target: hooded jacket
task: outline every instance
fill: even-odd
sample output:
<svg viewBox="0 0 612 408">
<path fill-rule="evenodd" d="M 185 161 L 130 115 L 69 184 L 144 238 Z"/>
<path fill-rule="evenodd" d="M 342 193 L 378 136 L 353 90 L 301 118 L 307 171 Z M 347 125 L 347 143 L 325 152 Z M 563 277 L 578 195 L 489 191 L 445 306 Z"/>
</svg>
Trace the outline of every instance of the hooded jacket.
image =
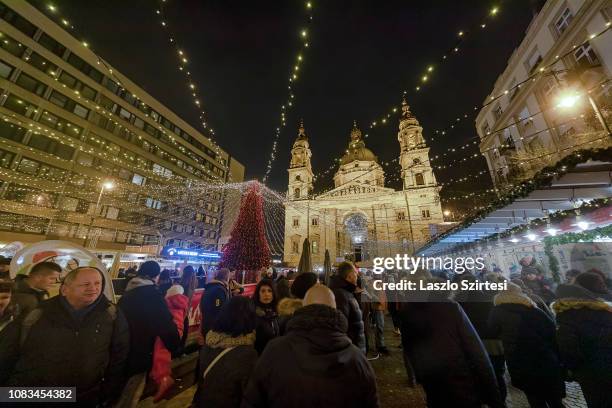
<svg viewBox="0 0 612 408">
<path fill-rule="evenodd" d="M 202 317 L 201 330 L 205 339 L 208 332 L 212 327 L 222 306 L 230 300 L 230 295 L 227 282 L 217 280 L 213 280 L 206 284 L 200 302 L 200 309 Z"/>
<path fill-rule="evenodd" d="M 217 362 L 210 370 L 205 378 L 199 378 L 197 388 L 193 402 L 195 407 L 201 407 L 230 408 L 239 407 L 250 376 L 258 356 L 254 347 L 255 333 L 234 337 L 228 334 L 213 331 L 209 331 L 206 338 L 206 344 L 200 352 L 200 366 L 202 374 L 217 356 L 226 348 L 235 347 L 223 356 Z"/>
<path fill-rule="evenodd" d="M 287 326 L 287 334 L 271 341 L 267 346 L 256 365 L 242 402 L 242 407 L 281 407 L 304 408 L 317 407 L 336 408 L 359 407 L 378 407 L 378 397 L 374 371 L 361 351 L 352 344 L 346 334 L 348 322 L 341 312 L 327 306 L 314 304 L 297 310 Z"/>
<path fill-rule="evenodd" d="M 363 319 L 361 310 L 355 294 L 356 286 L 337 275 L 333 275 L 330 279 L 330 283 L 329 288 L 333 291 L 335 298 L 337 310 L 343 313 L 348 322 L 348 326 L 347 335 L 355 345 L 365 353 L 366 351 L 366 344 Z"/>
<path fill-rule="evenodd" d="M 609 392 L 612 388 L 612 303 L 604 301 L 595 294 L 577 285 L 560 285 L 557 290 L 558 300 L 552 304 L 552 308 L 556 315 L 558 328 L 557 333 L 557 339 L 562 359 L 564 363 L 580 384 L 589 407 L 612 407 L 612 396 Z"/>
<path fill-rule="evenodd" d="M 163 297 L 152 280 L 137 276 L 129 281 L 125 293 L 118 302 L 118 306 L 126 316 L 130 329 L 130 353 L 128 359 L 127 371 L 129 375 L 146 372 L 151 369 L 155 339 L 159 337 L 163 341 L 164 345 L 171 353 L 176 351 L 180 346 L 180 339 L 176 325 Z"/>
<path fill-rule="evenodd" d="M 278 315 L 279 329 L 280 335 L 284 335 L 286 331 L 286 327 L 288 323 L 296 311 L 302 307 L 302 299 L 297 299 L 288 297 L 280 300 L 277 306 Z"/>
<path fill-rule="evenodd" d="M 555 337 L 555 324 L 543 311 L 539 309 L 531 299 L 516 285 L 509 283 L 508 290 L 497 295 L 494 299 L 495 306 L 491 312 L 489 323 L 491 333 L 500 337 L 502 341 L 508 369 L 513 385 L 527 393 L 545 394 L 552 398 L 563 398 L 565 394 L 564 375 L 562 369 Z"/>
<path fill-rule="evenodd" d="M 405 354 L 405 361 L 409 362 L 418 382 L 422 384 L 426 392 L 429 407 L 472 407 L 486 404 L 491 407 L 503 407 L 492 365 L 481 341 L 462 308 L 455 301 L 445 301 L 405 303 L 400 313 L 403 350 Z"/>
<path fill-rule="evenodd" d="M 81 404 L 95 404 L 116 399 L 120 394 L 123 383 L 123 375 L 129 348 L 129 330 L 124 315 L 102 295 L 83 316 L 78 319 L 65 303 L 60 295 L 41 303 L 37 310 L 24 317 L 26 322 L 32 322 L 26 334 L 22 333 L 25 323 L 17 322 L 7 329 L 7 335 L 0 343 L 0 383 L 13 386 L 66 387 L 76 387 L 76 399 Z M 32 319 L 33 313 L 37 313 L 37 319 Z"/>
</svg>

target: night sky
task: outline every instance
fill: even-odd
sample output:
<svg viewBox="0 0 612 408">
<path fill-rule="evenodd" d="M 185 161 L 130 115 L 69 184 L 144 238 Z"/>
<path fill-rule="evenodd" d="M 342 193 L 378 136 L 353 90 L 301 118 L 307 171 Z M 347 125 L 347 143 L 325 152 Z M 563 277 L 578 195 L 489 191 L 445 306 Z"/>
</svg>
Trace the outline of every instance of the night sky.
<svg viewBox="0 0 612 408">
<path fill-rule="evenodd" d="M 437 68 L 419 94 L 413 90 L 424 70 L 456 44 L 458 32 L 477 25 L 498 2 L 484 1 L 314 0 L 314 21 L 308 26 L 311 46 L 306 54 L 295 89 L 296 103 L 288 115 L 287 126 L 282 132 L 276 161 L 268 183 L 274 189 L 285 192 L 290 148 L 296 136 L 299 119 L 303 118 L 313 154 L 312 162 L 315 173 L 324 170 L 346 149 L 353 120 L 370 136 L 365 143 L 383 162 L 396 158 L 399 153 L 397 134 L 398 117 L 394 117 L 383 127 L 368 132 L 367 125 L 401 102 L 402 91 L 407 90 L 408 103 L 423 127 L 426 140 L 430 141 L 436 129 L 445 128 L 483 102 L 514 49 L 518 46 L 533 15 L 532 1 L 514 0 L 501 3 L 499 13 L 484 29 L 469 33 L 458 52 Z M 166 11 L 168 22 L 186 53 L 218 143 L 247 167 L 247 178 L 261 178 L 265 171 L 280 113 L 280 106 L 287 98 L 287 80 L 300 44 L 299 33 L 305 25 L 305 1 L 180 0 L 167 2 Z M 178 70 L 177 56 L 170 46 L 155 13 L 157 1 L 75 0 L 56 2 L 61 14 L 75 23 L 77 37 L 87 39 L 93 50 L 197 128 L 198 117 L 182 74 Z M 449 133 L 430 144 L 434 155 L 476 136 L 472 115 Z M 484 159 L 479 158 L 456 169 L 436 172 L 439 181 L 486 169 Z M 443 196 L 490 187 L 490 177 L 484 176 L 476 181 L 454 185 L 442 191 Z M 315 184 L 315 191 L 330 187 L 331 175 Z"/>
</svg>

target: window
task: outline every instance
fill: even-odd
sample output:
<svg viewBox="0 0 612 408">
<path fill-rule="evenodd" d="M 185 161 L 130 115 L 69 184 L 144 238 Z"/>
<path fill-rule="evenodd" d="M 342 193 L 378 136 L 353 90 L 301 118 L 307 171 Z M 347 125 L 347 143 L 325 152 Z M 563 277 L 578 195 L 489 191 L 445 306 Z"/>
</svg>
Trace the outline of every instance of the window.
<svg viewBox="0 0 612 408">
<path fill-rule="evenodd" d="M 17 169 L 19 172 L 32 175 L 36 175 L 40 166 L 38 162 L 34 161 L 24 158 L 22 158 Z"/>
<path fill-rule="evenodd" d="M 0 121 L 0 138 L 8 139 L 16 142 L 21 143 L 25 134 L 27 130 L 19 126 L 13 124 L 9 122 Z"/>
<path fill-rule="evenodd" d="M 14 94 L 9 94 L 4 104 L 4 107 L 12 111 L 27 117 L 33 117 L 34 112 L 37 108 L 37 106 L 30 103 L 22 100 Z"/>
<path fill-rule="evenodd" d="M 61 158 L 66 160 L 70 160 L 74 152 L 74 148 L 60 143 L 56 141 L 39 134 L 33 134 L 27 144 L 29 146 L 34 148 L 57 156 Z"/>
<path fill-rule="evenodd" d="M 0 166 L 4 168 L 8 168 L 13 160 L 14 154 L 10 152 L 4 150 L 0 150 Z"/>
<path fill-rule="evenodd" d="M 313 240 L 312 243 L 312 253 L 314 254 L 318 254 L 319 252 L 319 247 L 318 242 L 317 240 Z"/>
<path fill-rule="evenodd" d="M 293 227 L 299 227 L 299 219 L 298 217 L 294 217 L 293 220 Z"/>
<path fill-rule="evenodd" d="M 599 64 L 599 59 L 589 43 L 587 42 L 576 50 L 574 53 L 574 56 L 579 67 L 590 67 Z"/>
<path fill-rule="evenodd" d="M 89 110 L 82 106 L 78 104 L 76 104 L 73 111 L 74 114 L 84 119 L 86 119 L 88 115 L 89 111 Z"/>
<path fill-rule="evenodd" d="M 292 253 L 297 254 L 299 253 L 299 244 L 296 240 L 292 241 Z"/>
<path fill-rule="evenodd" d="M 413 161 L 413 165 L 415 165 L 416 166 L 421 164 L 421 160 L 418 158 L 414 158 Z"/>
<path fill-rule="evenodd" d="M 144 177 L 136 173 L 135 173 L 132 178 L 132 183 L 142 186 L 145 185 L 146 181 L 146 177 Z"/>
<path fill-rule="evenodd" d="M 69 98 L 62 94 L 56 91 L 53 91 L 49 99 L 50 102 L 58 106 L 63 108 L 67 106 Z"/>
<path fill-rule="evenodd" d="M 25 52 L 25 48 L 22 44 L 3 33 L 2 32 L 2 36 L 0 40 L 0 47 L 8 52 L 13 55 L 19 57 Z"/>
<path fill-rule="evenodd" d="M 62 72 L 59 78 L 59 82 L 66 85 L 72 89 L 76 88 L 77 82 L 78 82 L 76 78 L 64 71 L 65 72 Z"/>
<path fill-rule="evenodd" d="M 29 64 L 41 71 L 46 73 L 51 76 L 55 78 L 57 66 L 53 64 L 46 59 L 35 52 L 32 52 L 29 58 Z"/>
<path fill-rule="evenodd" d="M 118 217 L 119 210 L 116 208 L 108 206 L 106 210 L 106 218 L 116 220 Z"/>
<path fill-rule="evenodd" d="M 405 213 L 403 212 L 398 212 L 397 215 L 397 220 L 400 221 L 405 220 Z"/>
<path fill-rule="evenodd" d="M 503 110 L 501 106 L 499 105 L 497 105 L 494 109 L 494 116 L 496 120 L 499 120 L 500 118 L 503 114 Z"/>
<path fill-rule="evenodd" d="M 62 57 L 67 47 L 65 47 L 44 32 L 39 39 L 38 42 L 44 47 L 56 55 Z"/>
<path fill-rule="evenodd" d="M 0 77 L 7 79 L 9 78 L 14 68 L 11 66 L 1 61 L 0 62 Z"/>
<path fill-rule="evenodd" d="M 98 71 L 90 65 L 75 54 L 71 53 L 67 59 L 68 63 L 95 81 L 99 83 L 101 82 L 104 76 Z"/>
<path fill-rule="evenodd" d="M 538 66 L 542 60 L 542 57 L 536 48 L 532 53 L 530 58 L 525 62 L 526 68 L 529 74 L 531 75 L 535 70 Z"/>
<path fill-rule="evenodd" d="M 566 30 L 573 18 L 573 16 L 569 8 L 566 8 L 562 13 L 555 23 L 555 27 L 559 35 L 560 34 L 561 34 Z"/>
<path fill-rule="evenodd" d="M 121 107 L 119 110 L 119 116 L 123 119 L 129 121 L 131 116 L 131 113 L 125 109 Z"/>
<path fill-rule="evenodd" d="M 416 185 L 423 185 L 425 184 L 424 179 L 424 177 L 422 173 L 416 173 L 415 175 L 415 179 Z"/>
<path fill-rule="evenodd" d="M 427 219 L 431 218 L 430 214 L 430 210 L 428 209 L 423 209 L 422 208 L 421 213 L 423 219 Z"/>
<path fill-rule="evenodd" d="M 296 181 L 301 181 L 301 176 L 300 175 L 296 175 L 295 180 Z"/>
<path fill-rule="evenodd" d="M 145 200 L 145 206 L 149 207 L 147 208 L 157 209 L 161 209 L 162 205 L 161 201 L 153 199 L 149 197 Z"/>
<path fill-rule="evenodd" d="M 298 188 L 297 187 L 294 191 L 294 198 L 299 198 L 300 196 L 300 189 Z"/>
<path fill-rule="evenodd" d="M 154 164 L 153 167 L 153 172 L 158 175 L 168 178 L 171 178 L 173 174 L 171 170 L 165 168 L 157 164 Z"/>
<path fill-rule="evenodd" d="M 313 226 L 317 226 L 319 225 L 319 221 L 318 217 L 313 217 L 311 220 L 311 225 Z"/>
<path fill-rule="evenodd" d="M 79 152 L 76 160 L 78 164 L 84 166 L 89 167 L 93 165 L 93 160 L 94 162 L 93 156 L 83 152 Z"/>
<path fill-rule="evenodd" d="M 8 7 L 0 3 L 0 18 L 6 21 L 27 35 L 31 37 L 36 33 L 37 27 L 22 17 L 14 11 Z"/>
<path fill-rule="evenodd" d="M 24 73 L 21 73 L 18 78 L 16 82 L 19 86 L 37 95 L 42 96 L 46 90 L 47 86 L 30 76 Z"/>
</svg>

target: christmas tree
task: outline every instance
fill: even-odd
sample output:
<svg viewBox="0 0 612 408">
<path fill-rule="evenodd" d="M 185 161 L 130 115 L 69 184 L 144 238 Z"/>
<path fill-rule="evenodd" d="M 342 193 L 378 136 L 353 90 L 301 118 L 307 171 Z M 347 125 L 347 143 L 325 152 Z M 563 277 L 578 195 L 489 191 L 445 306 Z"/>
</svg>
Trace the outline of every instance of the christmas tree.
<svg viewBox="0 0 612 408">
<path fill-rule="evenodd" d="M 265 229 L 263 211 L 263 200 L 259 183 L 255 181 L 250 183 L 248 190 L 242 200 L 239 213 L 232 230 L 230 240 L 223 249 L 220 267 L 224 267 L 231 270 L 242 271 L 257 271 L 270 265 L 271 258 L 270 251 L 265 235 Z"/>
</svg>

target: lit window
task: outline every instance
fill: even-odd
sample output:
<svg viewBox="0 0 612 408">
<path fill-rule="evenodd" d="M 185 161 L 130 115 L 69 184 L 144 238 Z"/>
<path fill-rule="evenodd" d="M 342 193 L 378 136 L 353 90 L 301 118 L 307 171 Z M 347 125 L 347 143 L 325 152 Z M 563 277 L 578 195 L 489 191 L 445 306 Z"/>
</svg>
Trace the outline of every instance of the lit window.
<svg viewBox="0 0 612 408">
<path fill-rule="evenodd" d="M 558 33 L 561 34 L 566 30 L 573 18 L 573 16 L 569 8 L 566 8 L 561 15 L 557 20 L 555 23 L 555 27 L 556 27 Z"/>
</svg>

